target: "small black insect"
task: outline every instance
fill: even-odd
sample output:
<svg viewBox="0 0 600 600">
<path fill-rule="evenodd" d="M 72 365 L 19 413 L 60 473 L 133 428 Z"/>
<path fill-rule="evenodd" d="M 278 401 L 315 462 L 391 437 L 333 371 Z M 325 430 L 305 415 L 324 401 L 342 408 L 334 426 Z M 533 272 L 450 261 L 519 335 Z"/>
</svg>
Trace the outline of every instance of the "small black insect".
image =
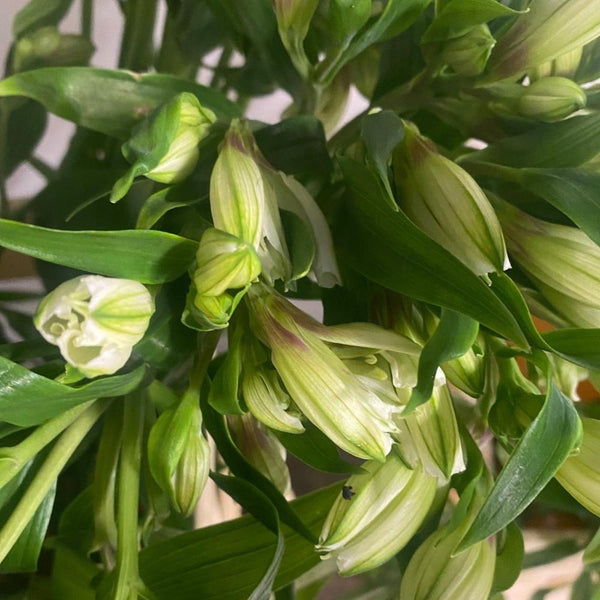
<svg viewBox="0 0 600 600">
<path fill-rule="evenodd" d="M 344 485 L 342 489 L 342 496 L 345 500 L 349 500 L 357 493 L 352 490 L 352 486 L 350 486 Z"/>
</svg>

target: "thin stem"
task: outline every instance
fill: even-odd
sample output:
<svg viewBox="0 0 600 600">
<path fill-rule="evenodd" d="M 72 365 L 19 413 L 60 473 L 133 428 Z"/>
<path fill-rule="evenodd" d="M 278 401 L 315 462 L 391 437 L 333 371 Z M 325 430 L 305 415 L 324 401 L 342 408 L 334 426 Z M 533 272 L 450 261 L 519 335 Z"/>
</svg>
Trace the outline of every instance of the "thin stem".
<svg viewBox="0 0 600 600">
<path fill-rule="evenodd" d="M 142 585 L 139 575 L 138 564 L 138 511 L 144 412 L 144 400 L 140 394 L 135 394 L 126 398 L 124 404 L 123 432 L 121 453 L 119 464 L 118 481 L 119 491 L 117 513 L 118 543 L 115 592 L 112 600 L 138 600 L 138 591 Z"/>
<path fill-rule="evenodd" d="M 56 479 L 75 450 L 108 405 L 102 402 L 95 402 L 63 433 L 50 452 L 29 487 L 0 531 L 0 563 L 5 559 L 10 550 L 32 518 Z"/>
<path fill-rule="evenodd" d="M 93 0 L 82 0 L 81 11 L 81 34 L 88 39 L 91 40 L 92 36 L 93 12 Z"/>
<path fill-rule="evenodd" d="M 51 419 L 39 427 L 22 442 L 12 447 L 0 449 L 0 464 L 4 466 L 0 472 L 0 489 L 20 472 L 27 462 L 68 427 L 88 408 L 96 401 L 92 400 L 75 407 Z M 4 462 L 8 463 L 5 467 Z"/>
<path fill-rule="evenodd" d="M 56 178 L 56 171 L 42 160 L 34 156 L 30 156 L 28 160 L 31 166 L 35 168 L 48 182 Z"/>
<path fill-rule="evenodd" d="M 152 61 L 153 37 L 157 0 L 129 0 L 127 4 L 127 12 L 119 63 L 120 68 L 143 72 L 147 70 Z"/>
<path fill-rule="evenodd" d="M 195 362 L 190 374 L 190 379 L 189 388 L 195 390 L 199 390 L 203 382 L 206 373 L 215 351 L 222 331 L 216 330 L 204 334 L 199 340 L 198 354 Z"/>
<path fill-rule="evenodd" d="M 10 218 L 10 205 L 6 188 L 6 145 L 9 110 L 5 104 L 4 106 L 0 106 L 0 217 L 5 218 Z"/>
</svg>

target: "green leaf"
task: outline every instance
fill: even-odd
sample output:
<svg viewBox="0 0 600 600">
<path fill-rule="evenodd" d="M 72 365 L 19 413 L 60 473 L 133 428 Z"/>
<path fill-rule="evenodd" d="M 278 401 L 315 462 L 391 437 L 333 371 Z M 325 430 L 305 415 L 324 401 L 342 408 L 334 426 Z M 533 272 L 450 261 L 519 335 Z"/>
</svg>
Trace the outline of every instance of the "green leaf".
<svg viewBox="0 0 600 600">
<path fill-rule="evenodd" d="M 65 385 L 37 374 L 5 358 L 0 357 L 0 420 L 16 425 L 27 427 L 39 424 L 77 405 L 92 399 L 125 395 L 138 387 L 144 379 L 146 369 L 142 366 L 126 374 L 100 378 L 76 388 Z"/>
<path fill-rule="evenodd" d="M 545 565 L 573 555 L 579 552 L 582 549 L 575 539 L 562 539 L 559 541 L 547 546 L 542 549 L 525 554 L 522 567 L 523 569 L 527 569 Z M 585 553 L 584 558 L 585 561 Z"/>
<path fill-rule="evenodd" d="M 166 214 L 174 209 L 188 207 L 200 202 L 205 198 L 194 196 L 190 197 L 187 193 L 187 189 L 182 190 L 177 186 L 162 189 L 147 198 L 140 209 L 136 225 L 136 229 L 150 229 Z"/>
<path fill-rule="evenodd" d="M 512 314 L 483 281 L 447 251 L 425 235 L 400 211 L 394 212 L 389 209 L 382 198 L 376 178 L 365 166 L 342 156 L 340 164 L 352 194 L 348 204 L 348 217 L 351 223 L 344 227 L 341 249 L 352 267 L 370 280 L 402 294 L 462 313 L 521 345 L 527 345 L 524 336 Z"/>
<path fill-rule="evenodd" d="M 594 563 L 600 561 L 600 528 L 586 547 L 583 556 L 583 560 L 585 564 L 589 564 Z M 579 550 L 578 546 L 575 551 Z"/>
<path fill-rule="evenodd" d="M 361 121 L 361 135 L 366 149 L 368 162 L 373 168 L 384 188 L 389 206 L 394 210 L 399 210 L 390 185 L 388 174 L 388 163 L 391 153 L 404 137 L 404 127 L 401 119 L 393 111 L 386 110 L 368 115 Z"/>
<path fill-rule="evenodd" d="M 285 548 L 284 537 L 280 529 L 278 514 L 275 508 L 266 496 L 250 483 L 240 478 L 226 476 L 216 473 L 211 473 L 211 477 L 219 487 L 229 495 L 273 533 L 277 536 L 277 544 L 271 562 L 262 578 L 249 596 L 249 600 L 269 600 L 273 589 L 273 584 L 283 556 Z"/>
<path fill-rule="evenodd" d="M 451 0 L 445 4 L 422 37 L 422 43 L 441 41 L 458 37 L 464 34 L 475 26 L 486 23 L 491 20 L 500 17 L 519 15 L 521 11 L 516 11 L 502 4 L 496 0 Z"/>
<path fill-rule="evenodd" d="M 220 415 L 235 414 L 242 415 L 244 412 L 240 406 L 238 392 L 240 384 L 240 378 L 242 366 L 241 345 L 242 327 L 236 326 L 231 326 L 228 330 L 228 341 L 229 345 L 228 350 L 213 379 L 208 398 L 208 402 Z"/>
<path fill-rule="evenodd" d="M 215 442 L 218 450 L 233 474 L 254 484 L 262 493 L 266 495 L 276 508 L 282 521 L 315 544 L 316 540 L 310 531 L 290 506 L 278 489 L 264 476 L 251 465 L 246 460 L 233 441 L 227 427 L 225 417 L 214 410 L 206 399 L 206 395 L 204 393 L 201 400 L 204 422 L 207 430 Z"/>
<path fill-rule="evenodd" d="M 291 211 L 281 210 L 280 214 L 288 247 L 292 267 L 291 280 L 297 280 L 307 275 L 313 263 L 316 251 L 316 246 L 313 233 L 308 227 L 305 221 L 297 215 Z"/>
<path fill-rule="evenodd" d="M 305 430 L 302 434 L 293 434 L 277 431 L 273 432 L 289 453 L 311 467 L 327 473 L 356 473 L 362 471 L 359 466 L 350 464 L 341 458 L 337 446 L 309 421 L 303 423 Z"/>
<path fill-rule="evenodd" d="M 493 584 L 491 594 L 509 589 L 516 581 L 522 569 L 524 554 L 524 545 L 523 536 L 519 527 L 514 523 L 510 523 L 505 530 L 501 550 L 497 553 Z"/>
<path fill-rule="evenodd" d="M 56 490 L 56 480 L 52 485 L 27 525 L 13 545 L 0 566 L 0 573 L 12 573 L 35 572 L 37 568 L 37 564 L 51 516 Z M 8 483 L 0 491 L 0 522 L 6 522 L 10 515 L 33 480 L 43 458 L 42 455 L 31 461 Z"/>
<path fill-rule="evenodd" d="M 581 422 L 570 400 L 559 391 L 554 384 L 550 383 L 545 403 L 541 410 L 521 439 L 497 478 L 495 484 L 470 528 L 458 547 L 459 552 L 497 532 L 518 517 L 537 496 L 580 441 L 581 435 Z"/>
<path fill-rule="evenodd" d="M 41 339 L 35 339 L 26 341 L 10 343 L 0 345 L 0 355 L 15 362 L 22 362 L 34 358 L 56 358 L 60 355 L 57 347 Z"/>
<path fill-rule="evenodd" d="M 155 108 L 181 92 L 190 92 L 196 95 L 201 104 L 224 120 L 240 116 L 239 108 L 219 92 L 188 80 L 161 74 L 140 74 L 124 71 L 101 69 L 86 67 L 50 67 L 16 74 L 0 82 L 0 96 L 24 96 L 40 102 L 51 112 L 80 126 L 123 139 L 128 138 L 132 128 Z"/>
<path fill-rule="evenodd" d="M 194 259 L 197 248 L 197 243 L 185 238 L 161 231 L 124 230 L 118 231 L 71 231 L 50 229 L 8 220 L 0 219 L 0 246 L 49 262 L 103 275 L 130 279 L 149 284 L 162 283 L 172 280 L 185 273 Z"/>
<path fill-rule="evenodd" d="M 442 309 L 440 322 L 432 335 L 423 348 L 419 359 L 418 370 L 418 381 L 402 414 L 407 415 L 419 406 L 431 398 L 433 391 L 435 377 L 438 367 L 443 363 L 458 358 L 466 353 L 474 343 L 479 330 L 479 323 L 471 318 L 447 309 Z"/>
<path fill-rule="evenodd" d="M 398 35 L 410 27 L 429 4 L 431 0 L 389 0 L 379 18 L 361 35 L 357 36 L 336 62 L 335 66 L 328 75 L 329 81 L 340 71 L 342 67 L 369 47 L 387 38 Z"/>
<path fill-rule="evenodd" d="M 597 192 L 600 188 L 600 174 L 574 169 L 519 169 L 518 181 L 520 185 L 532 193 L 543 198 L 552 205 L 566 215 L 588 235 L 596 244 L 600 245 L 600 196 Z"/>
<path fill-rule="evenodd" d="M 328 174 L 332 169 L 332 162 L 327 150 L 325 134 L 322 123 L 314 117 L 306 115 L 303 115 L 282 120 L 276 124 L 264 127 L 253 133 L 261 151 L 272 166 L 288 174 L 315 173 Z"/>
<path fill-rule="evenodd" d="M 273 557 L 276 541 L 271 533 L 253 516 L 248 515 L 242 518 L 180 535 L 174 538 L 156 543 L 144 549 L 139 555 L 140 575 L 159 600 L 198 600 L 241 600 L 249 597 L 256 584 L 256 573 L 268 566 Z M 275 583 L 275 590 L 285 586 L 320 562 L 312 544 L 295 531 L 283 526 L 282 530 L 285 538 L 285 551 Z M 300 515 L 315 536 L 320 532 L 324 520 L 335 498 L 339 494 L 340 486 L 335 485 L 300 498 L 290 503 L 291 508 Z"/>
<path fill-rule="evenodd" d="M 519 168 L 529 167 L 534 168 L 571 168 L 580 166 L 600 153 L 600 112 L 587 115 L 577 116 L 559 122 L 539 125 L 522 134 L 504 138 L 482 150 L 469 154 L 461 159 L 461 164 L 469 169 L 469 163 L 492 163 Z"/>
<path fill-rule="evenodd" d="M 542 334 L 542 338 L 550 345 L 555 352 L 564 358 L 581 366 L 593 370 L 600 370 L 600 329 L 570 328 L 552 331 Z"/>
<path fill-rule="evenodd" d="M 50 25 L 57 25 L 66 14 L 72 4 L 72 0 L 30 0 L 16 15 L 13 21 L 12 27 L 13 37 L 18 38 L 39 28 Z"/>
</svg>

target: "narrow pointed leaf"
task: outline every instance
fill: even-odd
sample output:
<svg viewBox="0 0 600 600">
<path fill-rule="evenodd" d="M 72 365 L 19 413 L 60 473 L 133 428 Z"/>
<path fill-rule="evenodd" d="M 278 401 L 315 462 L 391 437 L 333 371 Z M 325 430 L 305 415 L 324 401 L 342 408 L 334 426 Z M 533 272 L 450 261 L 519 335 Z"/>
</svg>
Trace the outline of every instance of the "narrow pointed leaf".
<svg viewBox="0 0 600 600">
<path fill-rule="evenodd" d="M 581 437 L 581 422 L 570 400 L 551 383 L 543 408 L 526 431 L 497 478 L 495 484 L 470 528 L 456 552 L 463 550 L 497 532 L 518 517 L 543 489 L 579 442 Z"/>
<path fill-rule="evenodd" d="M 146 369 L 142 366 L 126 374 L 100 378 L 76 388 L 65 385 L 37 374 L 5 358 L 0 357 L 0 420 L 20 426 L 27 427 L 39 424 L 77 405 L 92 399 L 124 395 L 137 388 L 143 380 Z"/>
<path fill-rule="evenodd" d="M 435 376 L 438 368 L 442 363 L 458 358 L 466 353 L 474 343 L 479 330 L 478 322 L 459 313 L 446 309 L 442 309 L 441 319 L 435 331 L 424 347 L 419 358 L 418 371 L 418 382 L 411 395 L 409 402 L 403 411 L 403 415 L 407 415 L 422 404 L 428 401 L 433 392 Z"/>
<path fill-rule="evenodd" d="M 174 279 L 185 273 L 194 259 L 197 243 L 185 238 L 161 231 L 126 230 L 114 231 L 67 231 L 45 228 L 0 218 L 0 246 L 49 262 L 97 274 L 134 280 L 149 284 L 166 282 Z"/>
</svg>

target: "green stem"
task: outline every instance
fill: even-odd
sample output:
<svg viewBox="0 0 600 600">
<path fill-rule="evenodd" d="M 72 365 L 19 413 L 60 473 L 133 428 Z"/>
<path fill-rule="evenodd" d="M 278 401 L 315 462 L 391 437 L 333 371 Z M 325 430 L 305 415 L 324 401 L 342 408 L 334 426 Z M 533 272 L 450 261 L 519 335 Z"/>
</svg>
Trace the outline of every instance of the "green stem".
<svg viewBox="0 0 600 600">
<path fill-rule="evenodd" d="M 0 489 L 18 474 L 28 461 L 69 426 L 88 408 L 96 401 L 92 400 L 75 407 L 51 419 L 39 427 L 22 442 L 14 446 L 0 449 L 0 463 L 4 466 L 0 472 Z M 5 460 L 9 464 L 4 467 Z"/>
<path fill-rule="evenodd" d="M 5 559 L 10 550 L 34 515 L 39 506 L 69 459 L 78 446 L 105 409 L 108 404 L 99 402 L 95 402 L 69 426 L 56 443 L 48 455 L 31 484 L 24 494 L 14 510 L 0 530 L 0 563 Z"/>
<path fill-rule="evenodd" d="M 1 106 L 0 109 L 0 217 L 5 218 L 10 218 L 10 205 L 6 188 L 6 145 L 8 122 L 9 109 L 5 106 Z"/>
<path fill-rule="evenodd" d="M 138 511 L 144 412 L 144 400 L 141 394 L 135 394 L 126 398 L 124 402 L 123 434 L 118 476 L 118 484 L 119 490 L 117 514 L 118 545 L 115 590 L 111 600 L 138 600 L 138 590 L 143 586 L 139 577 L 138 562 Z"/>
<path fill-rule="evenodd" d="M 81 34 L 88 39 L 91 40 L 92 34 L 93 12 L 93 0 L 82 0 L 81 11 Z"/>
<path fill-rule="evenodd" d="M 129 0 L 127 4 L 127 12 L 119 63 L 120 68 L 141 72 L 146 71 L 152 62 L 153 48 L 153 33 L 156 14 L 157 0 Z"/>
<path fill-rule="evenodd" d="M 215 351 L 222 332 L 217 330 L 206 333 L 199 337 L 198 352 L 196 360 L 190 374 L 189 389 L 198 391 L 202 384 L 206 373 Z"/>
</svg>

